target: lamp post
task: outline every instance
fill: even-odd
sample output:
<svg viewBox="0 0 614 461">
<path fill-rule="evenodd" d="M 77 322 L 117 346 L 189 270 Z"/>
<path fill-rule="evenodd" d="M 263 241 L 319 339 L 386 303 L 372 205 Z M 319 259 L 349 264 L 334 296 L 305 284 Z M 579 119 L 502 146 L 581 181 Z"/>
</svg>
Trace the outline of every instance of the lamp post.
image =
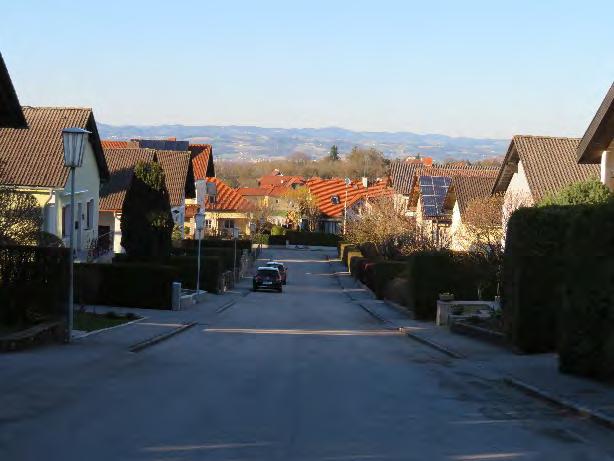
<svg viewBox="0 0 614 461">
<path fill-rule="evenodd" d="M 62 130 L 64 157 L 64 165 L 70 169 L 71 181 L 70 218 L 69 248 L 70 246 L 69 269 L 69 288 L 67 312 L 67 334 L 66 341 L 71 343 L 73 326 L 74 302 L 74 256 L 75 204 L 75 169 L 82 166 L 83 156 L 86 140 L 90 132 L 84 129 L 75 127 Z"/>
<path fill-rule="evenodd" d="M 345 195 L 344 208 L 343 229 L 343 234 L 345 237 L 346 231 L 347 209 L 348 188 L 349 184 L 350 185 L 351 181 L 349 178 L 345 178 Z"/>
<path fill-rule="evenodd" d="M 198 295 L 200 292 L 200 278 L 201 248 L 202 232 L 204 228 L 205 220 L 205 213 L 200 210 L 195 216 L 195 221 L 196 229 L 198 233 L 198 246 L 197 269 L 196 291 Z"/>
<path fill-rule="evenodd" d="M 234 249 L 233 270 L 233 278 L 236 282 L 236 262 L 237 244 L 237 240 L 239 233 L 239 229 L 235 227 L 232 230 L 234 242 Z"/>
</svg>

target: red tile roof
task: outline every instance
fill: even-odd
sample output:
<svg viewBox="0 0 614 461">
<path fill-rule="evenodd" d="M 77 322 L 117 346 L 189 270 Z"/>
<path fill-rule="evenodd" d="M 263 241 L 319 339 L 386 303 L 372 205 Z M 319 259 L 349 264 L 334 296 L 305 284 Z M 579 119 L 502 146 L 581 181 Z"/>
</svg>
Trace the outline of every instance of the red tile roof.
<svg viewBox="0 0 614 461">
<path fill-rule="evenodd" d="M 192 159 L 195 179 L 197 180 L 215 176 L 213 157 L 213 150 L 211 145 L 207 144 L 190 144 L 189 149 L 192 154 Z"/>
<path fill-rule="evenodd" d="M 89 140 L 92 146 L 97 163 L 99 176 L 102 182 L 108 180 L 109 174 L 92 110 L 88 108 L 30 107 L 23 107 L 23 112 L 28 125 L 27 129 L 0 128 L 0 162 L 3 166 L 3 183 L 14 185 L 63 188 L 68 178 L 69 169 L 64 166 L 64 160 L 62 130 L 69 127 L 77 127 L 90 130 Z"/>
<path fill-rule="evenodd" d="M 254 206 L 234 189 L 215 177 L 208 177 L 205 181 L 215 183 L 217 188 L 217 195 L 213 204 L 210 201 L 208 197 L 205 206 L 206 211 L 227 211 L 225 212 L 233 211 L 244 212 L 253 210 Z"/>
<path fill-rule="evenodd" d="M 155 150 L 156 155 L 165 175 L 165 182 L 169 195 L 171 207 L 175 207 L 183 205 L 186 197 L 194 197 L 194 178 L 191 166 L 191 153 L 183 151 Z"/>
<path fill-rule="evenodd" d="M 263 176 L 257 180 L 260 187 L 273 186 L 283 186 L 288 187 L 295 184 L 305 184 L 305 178 L 298 176 L 284 176 L 279 170 L 275 169 L 271 174 Z"/>
<path fill-rule="evenodd" d="M 102 140 L 101 142 L 103 149 L 112 149 L 133 148 L 139 148 L 138 143 L 131 141 L 106 140 Z"/>
<path fill-rule="evenodd" d="M 155 150 L 147 149 L 123 148 L 125 149 L 105 149 L 104 153 L 110 172 L 110 180 L 101 188 L 100 195 L 100 211 L 122 211 L 125 196 L 133 177 L 135 165 L 139 162 L 150 162 L 155 161 Z"/>
<path fill-rule="evenodd" d="M 321 213 L 326 217 L 342 217 L 345 204 L 346 185 L 344 180 L 340 178 L 326 179 L 316 178 L 312 178 L 305 182 L 311 193 L 316 199 Z M 353 181 L 347 188 L 347 206 L 350 207 L 362 199 L 376 198 L 380 197 L 393 195 L 394 190 L 388 187 L 388 180 L 380 180 L 365 188 L 360 181 Z M 338 197 L 338 203 L 333 203 L 332 197 Z"/>
<path fill-rule="evenodd" d="M 264 197 L 270 195 L 272 187 L 241 187 L 236 189 L 236 192 L 240 195 L 244 197 L 249 196 L 260 196 Z"/>
<path fill-rule="evenodd" d="M 553 193 L 572 183 L 593 178 L 599 178 L 600 166 L 596 164 L 578 164 L 576 155 L 580 140 L 575 138 L 517 135 L 512 140 L 492 192 L 505 192 L 517 168 L 518 161 L 522 162 L 529 187 L 534 201 L 538 201 L 549 193 Z"/>
</svg>

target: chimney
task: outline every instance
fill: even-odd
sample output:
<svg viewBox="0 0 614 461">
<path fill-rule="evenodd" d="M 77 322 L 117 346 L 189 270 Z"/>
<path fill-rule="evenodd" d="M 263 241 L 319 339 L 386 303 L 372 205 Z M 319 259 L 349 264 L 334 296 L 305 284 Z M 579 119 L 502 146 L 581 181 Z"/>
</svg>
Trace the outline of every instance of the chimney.
<svg viewBox="0 0 614 461">
<path fill-rule="evenodd" d="M 368 183 L 368 177 L 362 177 L 362 183 L 363 187 L 367 188 L 369 184 Z"/>
</svg>

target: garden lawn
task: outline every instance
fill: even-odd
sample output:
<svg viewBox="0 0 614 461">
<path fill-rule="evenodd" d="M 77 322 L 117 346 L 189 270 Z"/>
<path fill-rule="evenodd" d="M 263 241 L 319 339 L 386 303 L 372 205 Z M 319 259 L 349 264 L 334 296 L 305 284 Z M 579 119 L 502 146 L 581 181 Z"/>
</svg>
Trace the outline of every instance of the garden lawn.
<svg viewBox="0 0 614 461">
<path fill-rule="evenodd" d="M 120 316 L 114 313 L 100 314 L 85 312 L 75 312 L 74 321 L 74 329 L 87 332 L 112 327 L 138 319 L 139 317 L 133 314 L 129 314 L 125 316 Z"/>
</svg>

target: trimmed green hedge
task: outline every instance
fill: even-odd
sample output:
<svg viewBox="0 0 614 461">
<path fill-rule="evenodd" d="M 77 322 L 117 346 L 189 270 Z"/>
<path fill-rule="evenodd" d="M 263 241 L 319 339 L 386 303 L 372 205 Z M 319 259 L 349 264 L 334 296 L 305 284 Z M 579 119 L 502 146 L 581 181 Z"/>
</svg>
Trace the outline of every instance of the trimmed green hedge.
<svg viewBox="0 0 614 461">
<path fill-rule="evenodd" d="M 296 231 L 287 231 L 285 237 L 289 242 L 290 245 L 324 246 L 337 246 L 340 241 L 341 241 L 342 237 L 336 234 L 316 232 Z"/>
<path fill-rule="evenodd" d="M 223 284 L 222 275 L 224 271 L 224 266 L 221 258 L 217 256 L 201 256 L 200 289 L 212 293 L 219 293 L 223 291 Z M 183 288 L 196 289 L 197 265 L 197 256 L 174 256 L 170 258 L 168 263 L 178 271 L 178 280 L 181 281 Z"/>
<path fill-rule="evenodd" d="M 338 253 L 337 254 L 340 259 L 343 259 L 343 254 L 346 247 L 351 245 L 354 246 L 353 244 L 346 242 L 339 242 L 337 246 Z"/>
<path fill-rule="evenodd" d="M 234 248 L 234 240 L 230 239 L 208 238 L 203 238 L 201 242 L 201 248 Z M 238 253 L 245 249 L 251 252 L 252 248 L 252 240 L 244 239 L 237 239 L 237 251 Z M 198 239 L 185 239 L 181 241 L 181 248 L 187 249 L 196 250 L 198 246 Z"/>
<path fill-rule="evenodd" d="M 504 325 L 507 337 L 514 346 L 526 353 L 537 353 L 555 350 L 557 341 L 557 319 L 561 308 L 563 291 L 566 274 L 565 261 L 567 257 L 565 250 L 567 236 L 566 232 L 578 211 L 578 207 L 545 207 L 541 208 L 522 208 L 514 212 L 508 223 L 503 270 L 503 305 Z"/>
<path fill-rule="evenodd" d="M 283 235 L 270 235 L 268 239 L 268 244 L 271 245 L 286 245 L 287 236 Z"/>
<path fill-rule="evenodd" d="M 579 208 L 574 215 L 575 219 L 569 229 L 567 250 L 565 253 L 567 282 L 560 320 L 559 351 L 559 363 L 561 371 L 606 380 L 614 380 L 614 205 L 605 205 Z"/>
<path fill-rule="evenodd" d="M 372 289 L 378 299 L 383 299 L 385 295 L 386 289 L 392 280 L 401 275 L 407 268 L 407 263 L 402 261 L 379 261 L 366 265 L 365 283 Z"/>
<path fill-rule="evenodd" d="M 356 256 L 358 257 L 352 257 L 350 264 L 349 270 L 351 275 L 355 278 L 359 280 L 364 283 L 366 282 L 366 267 L 372 262 L 368 258 L 362 257 Z"/>
<path fill-rule="evenodd" d="M 55 319 L 64 318 L 68 297 L 68 270 L 70 251 L 64 248 L 48 248 L 28 246 L 0 245 L 0 324 L 26 327 L 31 324 L 47 318 Z"/>
<path fill-rule="evenodd" d="M 201 247 L 201 257 L 218 257 L 222 262 L 224 270 L 233 270 L 233 261 L 235 254 L 234 248 L 203 247 Z M 191 256 L 195 257 L 199 254 L 197 248 L 193 249 L 174 249 L 171 256 Z M 239 266 L 241 259 L 241 252 L 237 246 L 236 259 L 236 265 Z"/>
<path fill-rule="evenodd" d="M 172 283 L 179 279 L 177 270 L 170 266 L 147 263 L 123 263 L 101 264 L 80 263 L 75 265 L 75 300 L 81 304 L 95 304 L 117 306 L 163 309 L 172 309 Z"/>
<path fill-rule="evenodd" d="M 366 242 L 359 245 L 360 250 L 365 256 L 374 261 L 383 259 L 380 255 L 376 245 L 372 242 Z"/>
<path fill-rule="evenodd" d="M 442 250 L 436 251 L 415 252 L 409 259 L 407 269 L 403 274 L 407 280 L 406 288 L 407 292 L 408 307 L 413 310 L 417 319 L 434 319 L 436 315 L 436 304 L 439 294 L 446 292 L 453 293 L 456 299 L 467 300 L 478 300 L 478 286 L 483 286 L 482 297 L 492 300 L 496 287 L 496 267 L 490 267 L 484 262 L 478 260 L 470 253 Z"/>
</svg>

